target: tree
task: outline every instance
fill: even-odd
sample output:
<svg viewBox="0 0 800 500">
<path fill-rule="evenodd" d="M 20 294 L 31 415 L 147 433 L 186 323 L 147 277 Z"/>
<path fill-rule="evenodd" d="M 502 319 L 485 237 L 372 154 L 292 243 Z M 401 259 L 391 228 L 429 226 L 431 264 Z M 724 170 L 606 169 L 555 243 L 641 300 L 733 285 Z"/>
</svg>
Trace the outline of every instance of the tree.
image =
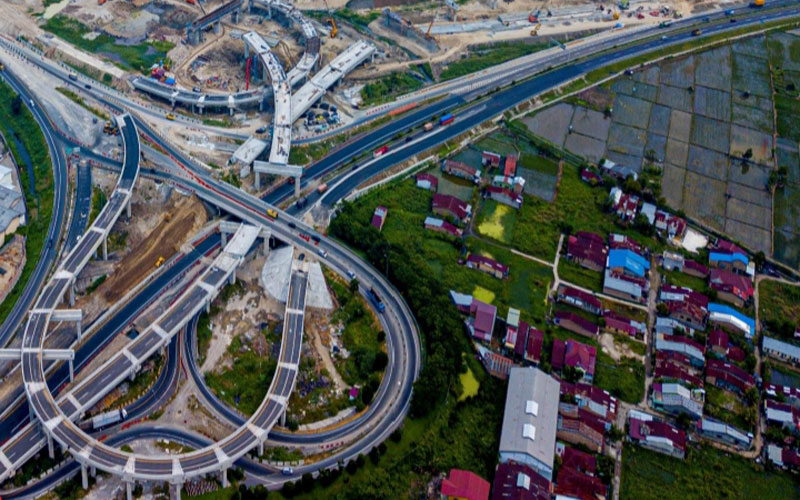
<svg viewBox="0 0 800 500">
<path fill-rule="evenodd" d="M 354 278 L 350 280 L 349 285 L 349 289 L 351 293 L 355 294 L 358 292 L 360 283 L 358 279 Z"/>
<path fill-rule="evenodd" d="M 759 395 L 757 387 L 751 387 L 744 393 L 744 398 L 748 405 L 753 405 L 757 404 Z"/>
<path fill-rule="evenodd" d="M 764 252 L 763 251 L 759 251 L 754 255 L 754 259 L 753 259 L 757 269 L 760 270 L 762 269 L 764 264 L 766 261 L 766 257 Z"/>
<path fill-rule="evenodd" d="M 654 227 L 650 223 L 649 219 L 644 214 L 640 213 L 636 217 L 634 221 L 634 228 L 641 233 L 646 236 L 651 236 L 654 231 Z"/>
<path fill-rule="evenodd" d="M 750 160 L 753 156 L 753 152 L 752 148 L 748 148 L 743 154 L 743 156 L 742 156 L 744 160 Z"/>
<path fill-rule="evenodd" d="M 684 430 L 688 430 L 692 424 L 692 420 L 690 416 L 685 412 L 681 412 L 677 417 L 676 422 L 679 427 Z"/>
<path fill-rule="evenodd" d="M 16 95 L 11 101 L 11 111 L 13 115 L 18 115 L 21 113 L 22 105 L 22 101 L 19 95 Z"/>
<path fill-rule="evenodd" d="M 374 372 L 378 372 L 383 371 L 386 367 L 388 363 L 388 355 L 382 351 L 378 351 L 375 355 L 372 368 Z"/>
<path fill-rule="evenodd" d="M 670 312 L 669 308 L 665 303 L 661 302 L 659 302 L 656 307 L 658 315 L 663 317 L 668 316 L 669 316 Z"/>
</svg>

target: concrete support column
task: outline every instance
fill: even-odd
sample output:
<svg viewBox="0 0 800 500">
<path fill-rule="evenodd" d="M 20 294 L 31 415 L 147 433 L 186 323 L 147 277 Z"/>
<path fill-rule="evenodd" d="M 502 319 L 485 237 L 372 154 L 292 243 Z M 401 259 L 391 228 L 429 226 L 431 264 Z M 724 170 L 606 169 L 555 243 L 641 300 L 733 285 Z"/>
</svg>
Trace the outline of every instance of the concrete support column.
<svg viewBox="0 0 800 500">
<path fill-rule="evenodd" d="M 218 21 L 213 24 L 213 31 L 215 34 L 219 34 L 221 31 L 221 23 L 222 22 Z"/>
<path fill-rule="evenodd" d="M 82 337 L 82 322 L 83 321 L 79 320 L 77 322 L 77 337 L 79 341 Z"/>
<path fill-rule="evenodd" d="M 174 485 L 175 489 L 175 493 L 173 497 L 173 499 L 177 500 L 181 500 L 181 495 L 182 483 L 175 483 Z"/>
<path fill-rule="evenodd" d="M 229 485 L 227 475 L 227 468 L 225 468 L 220 471 L 222 487 L 226 489 Z"/>
<path fill-rule="evenodd" d="M 81 464 L 81 475 L 82 487 L 84 490 L 88 489 L 88 481 L 87 466 L 83 464 Z"/>
<path fill-rule="evenodd" d="M 73 307 L 75 302 L 75 289 L 74 278 L 73 280 L 69 286 L 69 303 L 70 307 Z"/>
<path fill-rule="evenodd" d="M 258 190 L 260 189 L 260 174 L 258 171 L 254 171 L 255 179 L 254 184 L 255 182 L 255 189 Z"/>
<path fill-rule="evenodd" d="M 48 454 L 48 455 L 50 459 L 54 459 L 54 446 L 52 437 L 48 434 L 47 438 Z"/>
<path fill-rule="evenodd" d="M 133 368 L 132 366 L 129 376 L 129 380 L 132 381 L 135 379 L 136 375 L 136 371 L 137 367 L 135 365 Z"/>
<path fill-rule="evenodd" d="M 263 442 L 259 442 L 258 447 L 258 452 L 259 458 L 263 456 L 264 452 L 264 444 Z"/>
<path fill-rule="evenodd" d="M 301 178 L 302 177 L 299 176 L 295 177 L 295 190 L 294 188 L 295 193 L 295 197 L 300 197 L 301 189 Z"/>
<path fill-rule="evenodd" d="M 72 359 L 68 360 L 69 368 L 70 382 L 71 384 L 74 380 L 74 364 Z"/>
<path fill-rule="evenodd" d="M 229 107 L 229 112 L 230 116 L 233 116 L 234 112 L 234 108 L 233 107 Z"/>
<path fill-rule="evenodd" d="M 226 233 L 221 231 L 221 237 L 222 247 L 224 248 L 227 244 L 227 235 Z"/>
<path fill-rule="evenodd" d="M 107 240 L 107 235 L 103 240 L 103 245 L 102 243 L 103 251 L 103 260 L 108 260 Z"/>
<path fill-rule="evenodd" d="M 131 203 L 130 198 L 129 198 L 126 205 L 126 214 L 128 219 L 132 218 L 131 217 Z"/>
<path fill-rule="evenodd" d="M 210 314 L 210 307 L 211 301 L 208 301 L 205 306 L 206 314 Z"/>
<path fill-rule="evenodd" d="M 126 496 L 127 500 L 133 500 L 133 495 L 132 491 L 133 487 L 132 483 L 126 481 Z"/>
<path fill-rule="evenodd" d="M 97 471 L 95 466 L 91 466 L 90 469 L 90 473 L 91 477 L 96 477 L 96 475 Z"/>
<path fill-rule="evenodd" d="M 202 115 L 204 110 L 204 106 L 202 105 L 198 105 L 198 114 Z"/>
<path fill-rule="evenodd" d="M 232 272 L 228 283 L 232 285 L 236 283 L 236 274 L 235 269 L 234 272 Z"/>
<path fill-rule="evenodd" d="M 286 411 L 285 408 L 281 414 L 280 421 L 280 425 L 283 427 L 287 426 L 286 425 Z"/>
<path fill-rule="evenodd" d="M 264 238 L 263 244 L 262 247 L 262 252 L 264 256 L 268 256 L 269 254 L 269 238 Z"/>
</svg>

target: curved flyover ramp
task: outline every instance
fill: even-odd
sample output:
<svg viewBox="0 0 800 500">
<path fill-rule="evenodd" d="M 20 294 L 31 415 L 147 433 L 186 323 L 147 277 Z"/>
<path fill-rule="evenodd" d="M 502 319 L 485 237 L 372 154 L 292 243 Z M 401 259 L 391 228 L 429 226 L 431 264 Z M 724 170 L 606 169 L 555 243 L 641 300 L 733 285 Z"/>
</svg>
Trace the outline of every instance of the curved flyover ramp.
<svg viewBox="0 0 800 500">
<path fill-rule="evenodd" d="M 293 273 L 278 366 L 266 397 L 256 412 L 245 424 L 221 441 L 194 452 L 168 456 L 149 456 L 126 453 L 105 444 L 84 433 L 72 420 L 99 400 L 106 388 L 114 386 L 136 371 L 145 359 L 166 345 L 190 318 L 209 305 L 224 284 L 235 279 L 234 272 L 262 231 L 259 227 L 242 224 L 209 269 L 136 339 L 108 361 L 57 403 L 44 384 L 40 351 L 46 328 L 46 318 L 30 325 L 23 340 L 23 378 L 32 410 L 41 422 L 47 435 L 69 450 L 81 464 L 84 478 L 87 465 L 124 477 L 127 481 L 150 480 L 180 483 L 186 478 L 227 469 L 236 460 L 263 442 L 272 427 L 285 412 L 286 404 L 295 384 L 301 350 L 306 286 L 306 274 L 298 269 Z"/>
<path fill-rule="evenodd" d="M 117 117 L 124 147 L 123 168 L 114 190 L 107 203 L 90 228 L 68 254 L 53 276 L 44 287 L 28 317 L 23 338 L 22 351 L 22 366 L 23 380 L 35 381 L 33 385 L 25 384 L 26 393 L 30 399 L 32 389 L 49 393 L 42 369 L 43 359 L 39 348 L 31 348 L 32 344 L 25 341 L 39 333 L 43 337 L 51 318 L 67 292 L 72 290 L 75 278 L 91 257 L 105 241 L 112 227 L 125 207 L 129 204 L 132 189 L 138 177 L 139 171 L 140 146 L 137 131 L 132 117 L 127 113 Z M 13 474 L 15 468 L 20 466 L 42 446 L 43 436 L 34 425 L 29 424 L 15 439 L 5 444 L 0 451 L 0 478 L 6 478 Z M 35 369 L 38 364 L 39 370 Z"/>
</svg>

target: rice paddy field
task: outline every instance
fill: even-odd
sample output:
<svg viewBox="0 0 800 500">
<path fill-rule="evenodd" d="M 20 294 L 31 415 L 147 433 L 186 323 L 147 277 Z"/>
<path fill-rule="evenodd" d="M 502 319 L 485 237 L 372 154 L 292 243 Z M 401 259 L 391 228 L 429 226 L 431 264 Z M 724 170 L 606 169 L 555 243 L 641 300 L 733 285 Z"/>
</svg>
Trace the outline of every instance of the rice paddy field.
<svg viewBox="0 0 800 500">
<path fill-rule="evenodd" d="M 531 132 L 556 146 L 594 163 L 604 157 L 638 172 L 652 160 L 662 169 L 661 195 L 668 206 L 684 212 L 691 218 L 742 243 L 753 251 L 761 251 L 792 267 L 800 268 L 800 86 L 800 36 L 792 33 L 777 32 L 736 41 L 713 49 L 656 63 L 597 87 L 595 93 L 610 97 L 608 108 L 600 108 L 589 98 L 577 97 L 556 104 L 522 120 Z M 787 178 L 772 194 L 770 176 L 772 172 L 784 166 L 789 170 Z"/>
</svg>

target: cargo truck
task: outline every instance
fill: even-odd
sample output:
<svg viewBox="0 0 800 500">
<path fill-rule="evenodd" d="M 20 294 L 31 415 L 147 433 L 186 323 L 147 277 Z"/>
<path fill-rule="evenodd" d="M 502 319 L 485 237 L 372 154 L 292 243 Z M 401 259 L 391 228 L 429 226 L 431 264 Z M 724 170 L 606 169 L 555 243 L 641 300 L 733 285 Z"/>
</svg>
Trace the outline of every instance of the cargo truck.
<svg viewBox="0 0 800 500">
<path fill-rule="evenodd" d="M 374 151 L 373 155 L 375 158 L 379 157 L 383 155 L 389 150 L 389 146 L 388 145 L 384 145 Z"/>
<path fill-rule="evenodd" d="M 93 417 L 92 421 L 92 425 L 95 430 L 117 423 L 124 419 L 127 415 L 126 410 L 122 409 L 119 409 L 111 411 Z"/>
<path fill-rule="evenodd" d="M 433 123 L 429 122 L 428 122 L 424 124 L 424 130 L 427 132 L 431 131 L 433 128 Z"/>
<path fill-rule="evenodd" d="M 452 123 L 454 120 L 454 116 L 452 113 L 448 113 L 440 118 L 439 125 L 442 126 Z"/>
<path fill-rule="evenodd" d="M 268 208 L 266 212 L 268 216 L 274 219 L 276 219 L 279 217 L 278 213 L 275 209 L 271 208 Z"/>
<path fill-rule="evenodd" d="M 327 184 L 325 183 L 322 184 L 317 187 L 317 192 L 320 194 L 324 193 L 328 188 Z"/>
<path fill-rule="evenodd" d="M 368 296 L 375 306 L 380 313 L 383 313 L 385 310 L 385 305 L 375 291 L 374 288 L 370 288 L 368 292 Z"/>
</svg>

